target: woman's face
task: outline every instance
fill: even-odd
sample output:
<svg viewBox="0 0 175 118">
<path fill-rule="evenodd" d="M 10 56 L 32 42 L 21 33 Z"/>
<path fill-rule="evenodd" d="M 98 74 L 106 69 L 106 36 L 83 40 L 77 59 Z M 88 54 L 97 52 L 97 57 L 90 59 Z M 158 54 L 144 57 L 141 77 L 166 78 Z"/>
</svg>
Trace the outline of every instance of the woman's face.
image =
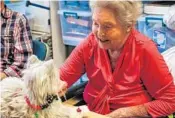
<svg viewBox="0 0 175 118">
<path fill-rule="evenodd" d="M 99 46 L 104 49 L 119 50 L 122 48 L 126 40 L 127 34 L 126 30 L 124 28 L 117 19 L 112 10 L 107 8 L 95 8 L 93 12 L 92 18 L 93 22 L 92 26 L 92 30 L 95 36 Z"/>
</svg>

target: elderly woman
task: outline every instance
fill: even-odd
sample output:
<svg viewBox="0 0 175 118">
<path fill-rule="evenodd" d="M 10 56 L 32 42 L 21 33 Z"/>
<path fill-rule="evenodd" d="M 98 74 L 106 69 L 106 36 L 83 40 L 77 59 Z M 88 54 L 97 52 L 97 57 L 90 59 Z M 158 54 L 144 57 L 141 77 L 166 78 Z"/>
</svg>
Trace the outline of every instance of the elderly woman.
<svg viewBox="0 0 175 118">
<path fill-rule="evenodd" d="M 166 116 L 175 112 L 175 86 L 173 82 L 173 78 L 164 60 L 158 51 L 155 44 L 147 37 L 137 31 L 134 27 L 137 19 L 141 13 L 141 3 L 132 1 L 120 1 L 116 0 L 108 1 L 92 0 L 90 3 L 92 11 L 92 18 L 93 22 L 92 27 L 92 33 L 74 49 L 72 53 L 60 69 L 60 73 L 61 79 L 65 81 L 70 86 L 86 72 L 89 79 L 89 81 L 84 91 L 84 98 L 90 110 L 100 114 L 105 114 L 112 118 L 125 117 L 161 117 Z"/>
</svg>

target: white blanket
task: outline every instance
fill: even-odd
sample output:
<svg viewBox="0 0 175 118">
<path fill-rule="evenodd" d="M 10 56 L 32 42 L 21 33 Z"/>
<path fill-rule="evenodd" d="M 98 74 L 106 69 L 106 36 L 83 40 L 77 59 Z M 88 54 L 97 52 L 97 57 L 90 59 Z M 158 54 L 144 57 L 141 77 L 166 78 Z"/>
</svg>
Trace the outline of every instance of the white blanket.
<svg viewBox="0 0 175 118">
<path fill-rule="evenodd" d="M 175 46 L 171 48 L 162 53 L 163 57 L 165 60 L 172 75 L 174 79 L 174 84 L 175 82 Z"/>
</svg>

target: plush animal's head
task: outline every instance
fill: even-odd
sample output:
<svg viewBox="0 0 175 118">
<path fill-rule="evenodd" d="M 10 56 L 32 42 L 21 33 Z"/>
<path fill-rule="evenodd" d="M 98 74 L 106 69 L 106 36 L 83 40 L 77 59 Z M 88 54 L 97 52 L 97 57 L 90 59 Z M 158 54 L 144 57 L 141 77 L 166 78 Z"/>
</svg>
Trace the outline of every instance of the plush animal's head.
<svg viewBox="0 0 175 118">
<path fill-rule="evenodd" d="M 60 85 L 62 81 L 59 79 L 58 74 L 58 70 L 54 65 L 54 64 L 53 60 L 46 61 L 42 61 L 38 60 L 36 56 L 31 56 L 28 61 L 27 65 L 27 69 L 24 72 L 24 74 L 23 79 L 26 85 L 27 89 L 27 94 L 30 100 L 33 104 L 44 104 L 48 101 L 46 101 L 46 97 L 49 95 L 58 95 L 58 91 L 60 86 L 58 85 Z"/>
</svg>

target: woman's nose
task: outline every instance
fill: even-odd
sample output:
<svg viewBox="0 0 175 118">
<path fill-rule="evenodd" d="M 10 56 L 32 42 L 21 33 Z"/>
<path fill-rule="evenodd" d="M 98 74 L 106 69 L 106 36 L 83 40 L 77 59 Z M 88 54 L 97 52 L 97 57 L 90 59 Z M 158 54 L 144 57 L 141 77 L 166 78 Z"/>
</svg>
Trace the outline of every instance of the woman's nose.
<svg viewBox="0 0 175 118">
<path fill-rule="evenodd" d="M 98 32 L 99 33 L 97 33 L 99 38 L 104 38 L 105 34 L 105 32 L 101 29 L 99 27 Z"/>
</svg>

